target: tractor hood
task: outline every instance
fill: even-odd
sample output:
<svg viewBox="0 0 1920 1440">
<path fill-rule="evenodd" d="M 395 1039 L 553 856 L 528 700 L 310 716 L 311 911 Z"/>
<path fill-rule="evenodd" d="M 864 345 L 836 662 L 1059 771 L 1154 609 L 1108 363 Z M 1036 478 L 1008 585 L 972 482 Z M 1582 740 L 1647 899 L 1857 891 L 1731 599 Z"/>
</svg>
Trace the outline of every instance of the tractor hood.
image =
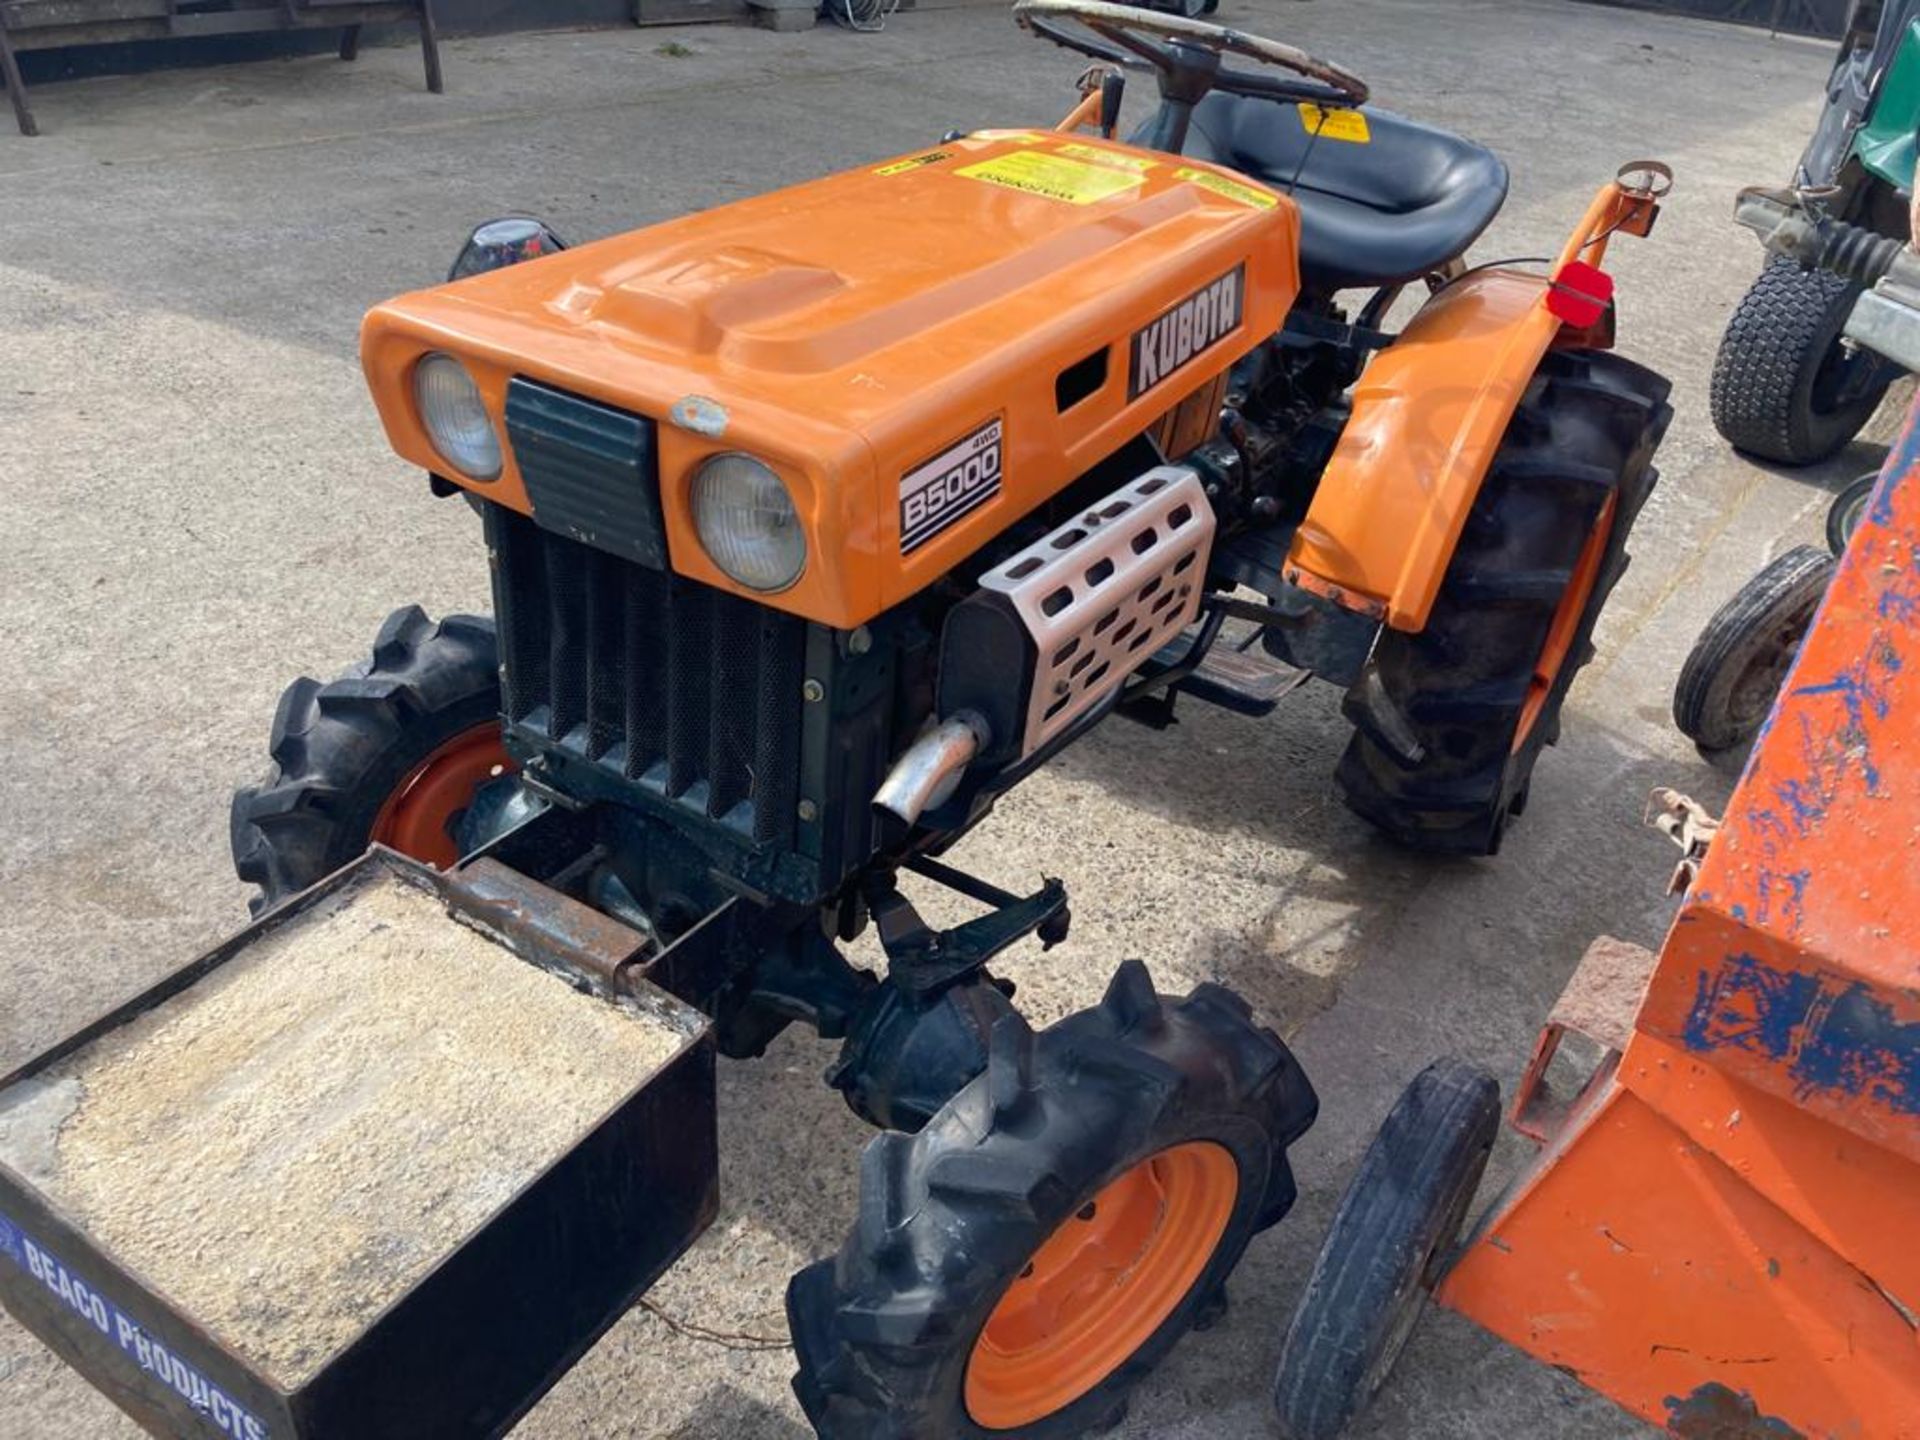
<svg viewBox="0 0 1920 1440">
<path fill-rule="evenodd" d="M 720 451 L 746 452 L 772 467 L 789 487 L 809 536 L 808 564 L 793 587 L 763 601 L 845 629 L 924 587 L 1276 331 L 1298 288 L 1293 204 L 1223 168 L 1064 133 L 992 131 L 412 295 L 376 308 L 363 326 L 363 362 L 387 433 L 400 455 L 478 493 L 595 544 L 568 515 L 580 507 L 546 500 L 508 408 L 516 380 L 645 419 L 641 478 L 671 569 L 746 594 L 708 559 L 689 518 L 688 487 L 698 465 Z M 434 351 L 459 357 L 475 380 L 502 442 L 503 472 L 490 483 L 462 475 L 437 453 L 417 414 L 412 371 Z M 634 488 L 634 464 L 609 469 L 605 486 Z M 593 479 L 569 467 L 571 493 Z"/>
</svg>

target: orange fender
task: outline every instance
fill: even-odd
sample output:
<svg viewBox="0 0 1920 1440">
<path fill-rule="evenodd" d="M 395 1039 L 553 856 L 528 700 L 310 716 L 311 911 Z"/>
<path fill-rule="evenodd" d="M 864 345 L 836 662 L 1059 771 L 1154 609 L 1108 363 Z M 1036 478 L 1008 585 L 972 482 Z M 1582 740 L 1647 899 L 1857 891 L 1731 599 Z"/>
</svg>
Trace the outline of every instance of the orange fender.
<svg viewBox="0 0 1920 1440">
<path fill-rule="evenodd" d="M 1473 273 L 1445 287 L 1423 307 L 1395 342 L 1374 359 L 1354 389 L 1352 413 L 1290 550 L 1286 580 L 1404 631 L 1423 629 L 1467 516 L 1527 383 L 1562 324 L 1543 302 L 1549 288 L 1545 277 L 1498 269 Z"/>
<path fill-rule="evenodd" d="M 1439 290 L 1394 342 L 1371 363 L 1353 391 L 1353 411 L 1291 547 L 1285 577 L 1289 582 L 1402 631 L 1423 630 L 1464 524 L 1513 414 L 1540 360 L 1560 335 L 1563 320 L 1551 300 L 1556 289 L 1575 299 L 1570 316 L 1595 303 L 1603 310 L 1612 285 L 1597 272 L 1613 234 L 1647 235 L 1673 176 L 1659 161 L 1633 161 L 1598 191 L 1549 272 L 1555 279 L 1503 269 L 1474 271 Z M 1605 292 L 1589 292 L 1596 279 Z"/>
</svg>

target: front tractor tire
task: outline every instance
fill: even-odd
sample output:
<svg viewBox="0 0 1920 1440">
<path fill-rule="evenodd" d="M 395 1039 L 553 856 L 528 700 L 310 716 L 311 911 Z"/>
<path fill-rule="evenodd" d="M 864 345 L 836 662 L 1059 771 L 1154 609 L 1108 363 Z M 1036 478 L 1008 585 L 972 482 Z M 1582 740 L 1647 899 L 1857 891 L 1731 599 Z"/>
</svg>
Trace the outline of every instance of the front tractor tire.
<svg viewBox="0 0 1920 1440">
<path fill-rule="evenodd" d="M 477 788 L 514 767 L 501 742 L 497 640 L 491 619 L 456 614 L 434 624 L 416 605 L 396 610 L 382 626 L 369 657 L 326 685 L 302 676 L 284 691 L 273 721 L 269 746 L 272 766 L 262 783 L 237 790 L 230 806 L 230 840 L 237 877 L 259 888 L 250 908 L 261 914 L 361 855 L 374 840 L 442 868 L 459 858 L 455 828 Z"/>
<path fill-rule="evenodd" d="M 1760 459 L 1799 467 L 1831 456 L 1857 435 L 1871 418 L 1899 370 L 1892 363 L 1863 348 L 1850 349 L 1843 340 L 1843 328 L 1863 287 L 1826 271 L 1804 269 L 1791 259 L 1773 256 L 1736 308 L 1716 354 L 1710 389 L 1710 409 L 1715 428 L 1734 448 Z"/>
<path fill-rule="evenodd" d="M 1628 532 L 1658 477 L 1650 461 L 1671 417 L 1667 381 L 1651 371 L 1607 352 L 1548 352 L 1528 385 L 1471 509 L 1424 630 L 1383 630 L 1366 675 L 1348 694 L 1344 711 L 1357 728 L 1335 774 L 1348 805 L 1403 845 L 1431 852 L 1490 855 L 1498 850 L 1510 818 L 1523 812 L 1536 759 L 1559 736 L 1563 701 L 1576 674 L 1593 657 L 1593 628 L 1626 564 Z"/>
<path fill-rule="evenodd" d="M 1306 1078 L 1279 1038 L 1252 1023 L 1247 1004 L 1225 988 L 1203 984 L 1182 1000 L 1157 995 L 1141 962 L 1122 965 L 1102 1002 L 1035 1034 L 1016 1013 L 997 1022 L 987 1067 L 917 1134 L 880 1133 L 863 1154 L 859 1220 L 838 1255 L 802 1270 L 789 1285 L 788 1314 L 800 1366 L 794 1390 L 823 1440 L 1047 1440 L 1093 1433 L 1122 1415 L 1131 1391 L 1189 1330 L 1218 1312 L 1227 1278 L 1253 1234 L 1281 1219 L 1296 1196 L 1286 1148 L 1311 1125 L 1318 1107 Z"/>
</svg>

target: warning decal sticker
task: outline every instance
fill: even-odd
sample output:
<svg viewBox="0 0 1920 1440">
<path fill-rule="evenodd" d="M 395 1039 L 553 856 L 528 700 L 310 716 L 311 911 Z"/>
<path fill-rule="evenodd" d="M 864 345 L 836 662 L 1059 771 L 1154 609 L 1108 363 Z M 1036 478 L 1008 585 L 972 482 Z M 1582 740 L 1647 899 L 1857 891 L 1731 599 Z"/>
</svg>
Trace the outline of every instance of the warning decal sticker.
<svg viewBox="0 0 1920 1440">
<path fill-rule="evenodd" d="M 1156 168 L 1156 162 L 1150 159 L 1107 150 L 1074 141 L 1058 146 L 1058 153 L 1119 169 L 1143 173 Z"/>
<path fill-rule="evenodd" d="M 1175 172 L 1177 178 L 1185 180 L 1213 193 L 1253 208 L 1268 209 L 1277 204 L 1277 197 L 1271 193 L 1250 184 L 1233 180 L 1210 171 L 1189 167 L 1180 167 Z"/>
<path fill-rule="evenodd" d="M 1003 461 L 1003 421 L 997 417 L 902 476 L 899 489 L 901 552 L 909 553 L 1000 492 Z"/>
<path fill-rule="evenodd" d="M 887 164 L 874 170 L 873 174 L 880 176 L 891 176 L 907 172 L 951 158 L 952 152 L 946 151 L 934 151 Z"/>
<path fill-rule="evenodd" d="M 1369 125 L 1364 114 L 1354 109 L 1329 109 L 1307 102 L 1298 102 L 1297 107 L 1306 131 L 1320 137 L 1353 143 L 1368 144 L 1371 139 Z"/>
<path fill-rule="evenodd" d="M 1015 151 L 960 168 L 954 174 L 1072 204 L 1092 204 L 1143 185 L 1142 175 L 1039 151 Z"/>
</svg>

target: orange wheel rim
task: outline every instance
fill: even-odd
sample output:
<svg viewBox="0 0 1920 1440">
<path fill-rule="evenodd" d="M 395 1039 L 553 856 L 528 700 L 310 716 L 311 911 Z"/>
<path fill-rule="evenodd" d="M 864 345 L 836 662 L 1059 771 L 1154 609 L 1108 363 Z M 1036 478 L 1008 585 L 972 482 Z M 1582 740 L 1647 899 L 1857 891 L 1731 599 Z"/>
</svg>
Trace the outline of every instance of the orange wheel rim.
<svg viewBox="0 0 1920 1440">
<path fill-rule="evenodd" d="M 965 1380 L 966 1409 L 975 1423 L 988 1429 L 1013 1429 L 1055 1413 L 1089 1393 L 1141 1348 L 1191 1292 L 1225 1232 L 1239 1196 L 1239 1168 L 1230 1151 L 1215 1142 L 1195 1140 L 1163 1150 L 1119 1176 L 1051 1234 L 998 1303 L 974 1345 Z"/>
<path fill-rule="evenodd" d="M 374 821 L 369 839 L 439 868 L 448 868 L 461 857 L 453 832 L 454 821 L 465 811 L 480 786 L 518 768 L 504 747 L 499 722 L 493 720 L 470 728 L 438 747 L 408 773 L 383 804 Z"/>
<path fill-rule="evenodd" d="M 1511 749 L 1516 753 L 1527 741 L 1541 717 L 1572 648 L 1581 621 L 1598 582 L 1614 523 L 1617 496 L 1609 496 L 1588 538 L 1554 616 L 1545 645 L 1536 663 Z"/>
</svg>

